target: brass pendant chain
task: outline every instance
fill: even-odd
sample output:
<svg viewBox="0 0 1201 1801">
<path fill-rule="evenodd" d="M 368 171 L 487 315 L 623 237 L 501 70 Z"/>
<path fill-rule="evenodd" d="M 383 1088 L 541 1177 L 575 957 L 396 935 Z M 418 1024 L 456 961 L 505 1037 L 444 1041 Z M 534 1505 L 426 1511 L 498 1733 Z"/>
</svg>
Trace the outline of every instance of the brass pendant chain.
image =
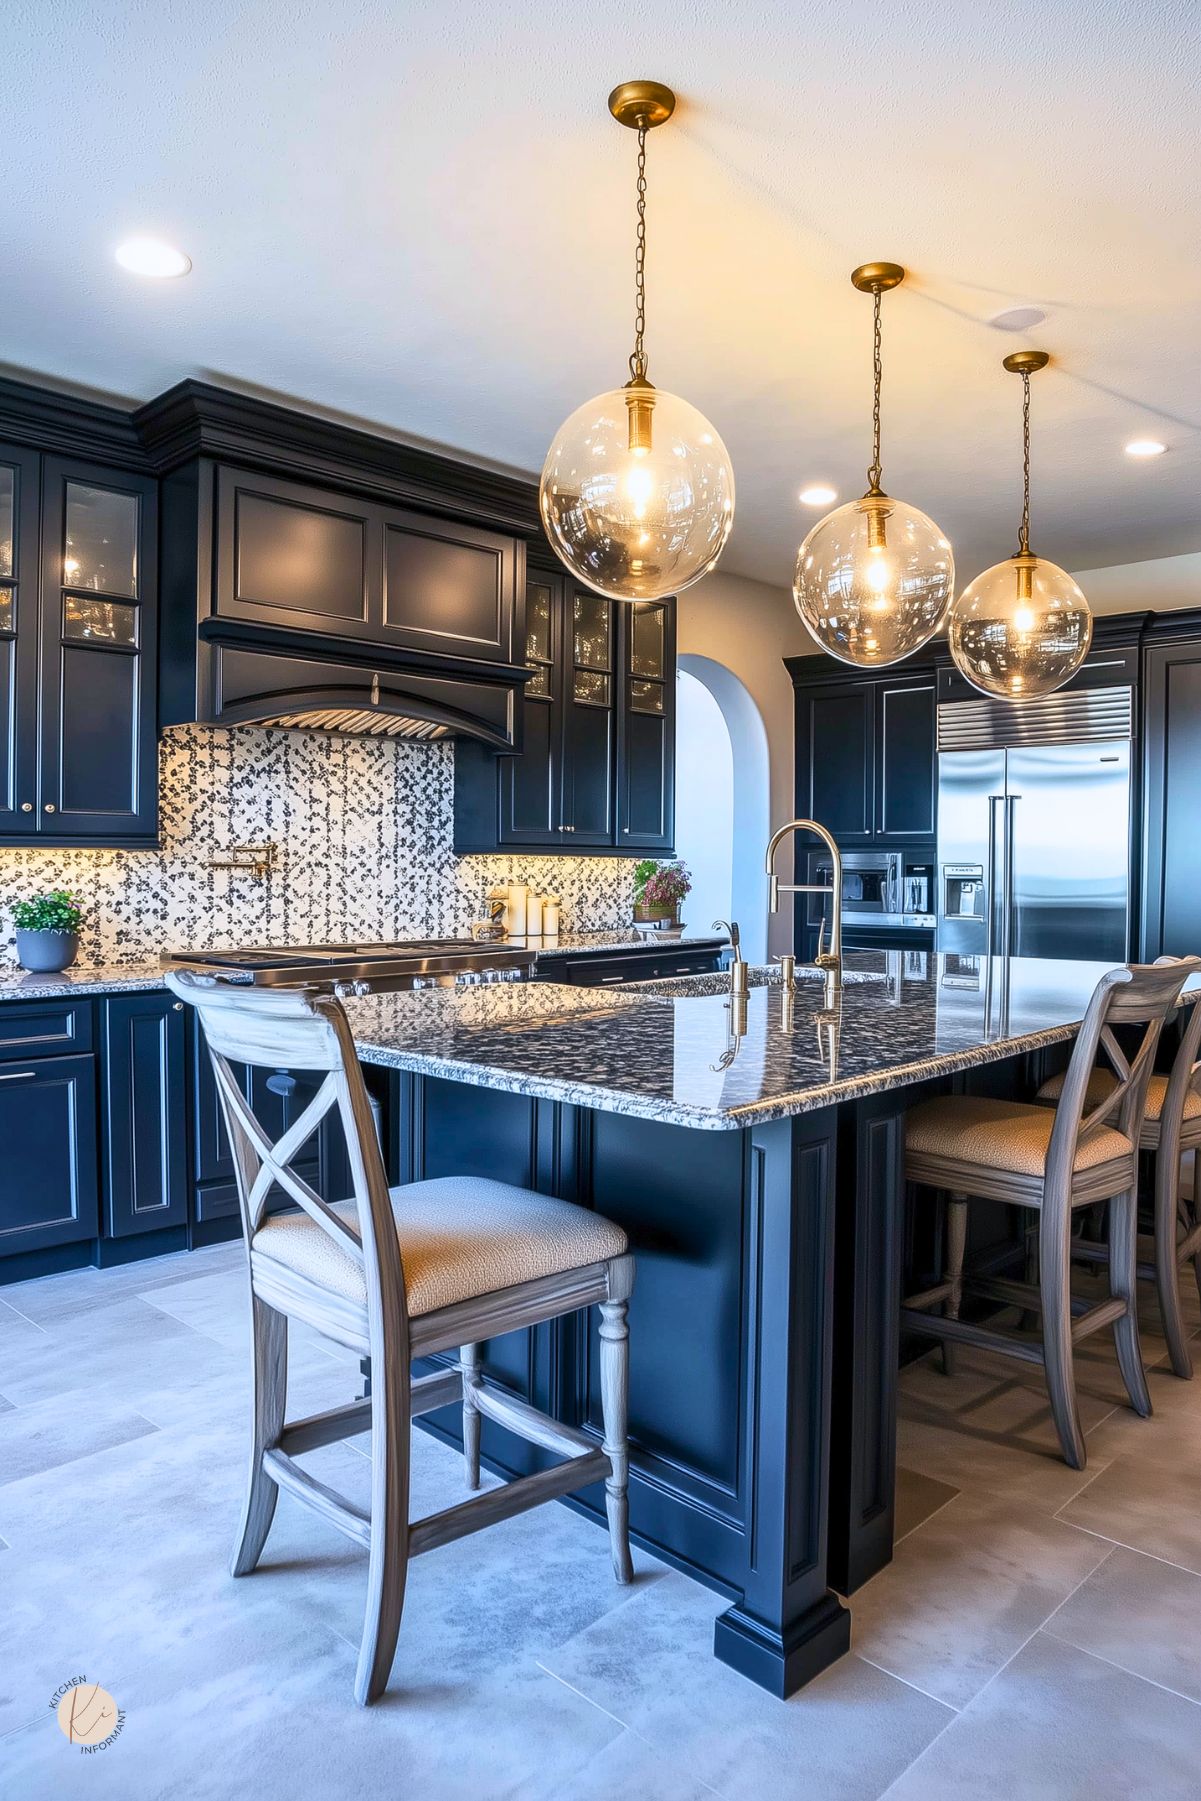
<svg viewBox="0 0 1201 1801">
<path fill-rule="evenodd" d="M 640 119 L 638 129 L 637 194 L 637 222 L 635 272 L 635 320 L 634 349 L 629 359 L 630 375 L 637 380 L 646 380 L 647 361 L 644 349 L 645 313 L 646 194 L 646 145 L 647 125 L 645 119 Z"/>
<path fill-rule="evenodd" d="M 1019 555 L 1029 556 L 1030 469 L 1030 373 L 1023 370 L 1023 504 L 1022 519 L 1019 534 Z"/>
<path fill-rule="evenodd" d="M 881 316 L 881 291 L 879 287 L 874 287 L 873 353 L 874 383 L 873 422 L 873 459 L 868 471 L 869 494 L 880 494 L 881 462 L 880 458 L 881 420 L 882 351 Z"/>
</svg>

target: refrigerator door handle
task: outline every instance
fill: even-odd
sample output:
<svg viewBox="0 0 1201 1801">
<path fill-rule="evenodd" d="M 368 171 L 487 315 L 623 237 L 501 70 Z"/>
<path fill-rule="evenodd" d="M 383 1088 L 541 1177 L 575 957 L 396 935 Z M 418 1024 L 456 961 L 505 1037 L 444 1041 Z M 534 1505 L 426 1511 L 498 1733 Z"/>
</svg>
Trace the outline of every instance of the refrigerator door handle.
<svg viewBox="0 0 1201 1801">
<path fill-rule="evenodd" d="M 1023 797 L 1019 794 L 1013 794 L 1006 798 L 1004 917 L 1003 929 L 1004 939 L 1004 954 L 1008 956 L 1017 954 L 1014 938 L 1015 895 L 1014 890 L 1014 861 L 1015 809 L 1017 801 Z"/>
<path fill-rule="evenodd" d="M 988 834 L 985 881 L 986 929 L 985 956 L 989 960 L 995 954 L 994 937 L 994 925 L 996 914 L 996 805 L 1005 800 L 1004 794 L 989 794 L 988 799 Z"/>
</svg>

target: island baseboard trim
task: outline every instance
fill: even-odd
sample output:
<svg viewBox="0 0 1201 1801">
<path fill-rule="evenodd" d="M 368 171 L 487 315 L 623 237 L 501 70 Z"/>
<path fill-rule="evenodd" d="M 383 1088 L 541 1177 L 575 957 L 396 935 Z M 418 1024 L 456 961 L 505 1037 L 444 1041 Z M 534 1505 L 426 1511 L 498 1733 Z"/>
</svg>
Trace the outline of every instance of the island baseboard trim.
<svg viewBox="0 0 1201 1801">
<path fill-rule="evenodd" d="M 714 1620 L 714 1655 L 721 1661 L 782 1700 L 791 1696 L 850 1650 L 851 1613 L 830 1589 L 784 1635 L 735 1605 Z"/>
</svg>

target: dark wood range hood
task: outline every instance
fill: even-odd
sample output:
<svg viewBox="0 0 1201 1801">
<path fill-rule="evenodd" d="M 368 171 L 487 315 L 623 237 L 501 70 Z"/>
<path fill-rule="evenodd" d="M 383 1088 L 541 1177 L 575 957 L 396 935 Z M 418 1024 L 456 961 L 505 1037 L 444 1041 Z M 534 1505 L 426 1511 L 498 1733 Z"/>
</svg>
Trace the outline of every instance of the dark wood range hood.
<svg viewBox="0 0 1201 1801">
<path fill-rule="evenodd" d="M 525 547 L 539 535 L 535 485 L 207 384 L 188 381 L 140 409 L 132 422 L 161 481 L 161 724 L 258 725 L 427 740 L 467 736 L 502 751 L 520 748 L 521 693 L 525 682 Z"/>
</svg>

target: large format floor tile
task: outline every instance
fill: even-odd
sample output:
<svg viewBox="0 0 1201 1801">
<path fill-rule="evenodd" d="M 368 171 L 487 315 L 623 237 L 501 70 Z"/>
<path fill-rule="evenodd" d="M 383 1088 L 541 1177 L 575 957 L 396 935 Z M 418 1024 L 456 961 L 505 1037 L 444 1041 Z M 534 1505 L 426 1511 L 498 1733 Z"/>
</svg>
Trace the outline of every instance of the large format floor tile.
<svg viewBox="0 0 1201 1801">
<path fill-rule="evenodd" d="M 59 1468 L 108 1446 L 128 1443 L 157 1429 L 145 1415 L 123 1406 L 107 1404 L 102 1397 L 80 1406 L 75 1395 L 64 1401 L 59 1397 L 9 1410 L 0 1421 L 0 1486 L 46 1470 Z"/>
<path fill-rule="evenodd" d="M 1149 1440 L 1146 1448 L 1128 1451 L 1104 1467 L 1059 1513 L 1060 1520 L 1201 1574 L 1201 1441 L 1183 1442 L 1168 1437 Z"/>
<path fill-rule="evenodd" d="M 787 1703 L 781 1703 L 712 1657 L 712 1622 L 725 1603 L 674 1573 L 541 1659 L 545 1667 L 622 1721 L 690 1778 L 707 1782 L 722 1796 L 794 1801 L 799 1794 L 835 1798 L 876 1796 L 954 1716 L 949 1709 L 852 1655 L 842 1660 Z"/>
<path fill-rule="evenodd" d="M 1201 1785 L 1201 1707 L 1136 1678 L 1083 1651 L 1040 1632 L 887 1792 L 892 1801 L 1087 1801 L 1147 1801 L 1195 1801 Z"/>
<path fill-rule="evenodd" d="M 1091 1577 L 1054 1614 L 1045 1629 L 1059 1638 L 1104 1658 L 1130 1672 L 1174 1690 L 1201 1704 L 1201 1576 L 1190 1574 L 1174 1565 L 1117 1547 Z"/>
<path fill-rule="evenodd" d="M 1032 1509 L 1017 1511 L 1009 1500 L 964 1492 L 898 1546 L 892 1564 L 852 1597 L 853 1648 L 861 1655 L 954 1708 L 965 1706 L 1062 1602 L 1106 1557 L 1108 1546 Z"/>
</svg>

